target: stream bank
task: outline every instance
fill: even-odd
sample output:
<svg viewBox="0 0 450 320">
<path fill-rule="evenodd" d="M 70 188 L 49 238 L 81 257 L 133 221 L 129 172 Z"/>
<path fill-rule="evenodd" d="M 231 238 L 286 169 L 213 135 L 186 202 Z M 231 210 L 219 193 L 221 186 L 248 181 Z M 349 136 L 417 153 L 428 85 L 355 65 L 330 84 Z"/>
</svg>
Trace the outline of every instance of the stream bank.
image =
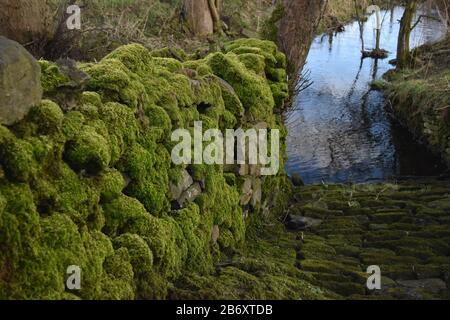
<svg viewBox="0 0 450 320">
<path fill-rule="evenodd" d="M 450 36 L 435 44 L 423 46 L 413 51 L 414 61 L 413 68 L 402 71 L 391 71 L 383 77 L 390 82 L 379 82 L 386 95 L 389 109 L 395 118 L 413 134 L 414 138 L 426 146 L 433 153 L 441 158 L 450 167 L 450 65 Z"/>
</svg>

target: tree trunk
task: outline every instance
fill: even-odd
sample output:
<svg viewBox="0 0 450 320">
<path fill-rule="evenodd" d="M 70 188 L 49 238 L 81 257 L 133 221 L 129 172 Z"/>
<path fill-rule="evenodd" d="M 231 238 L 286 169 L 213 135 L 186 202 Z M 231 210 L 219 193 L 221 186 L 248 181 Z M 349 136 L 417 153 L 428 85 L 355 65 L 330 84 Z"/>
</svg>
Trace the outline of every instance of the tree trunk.
<svg viewBox="0 0 450 320">
<path fill-rule="evenodd" d="M 355 13 L 356 15 L 359 28 L 360 38 L 361 44 L 361 48 L 362 46 L 361 52 L 363 52 L 365 51 L 364 32 L 364 23 L 365 23 L 362 18 L 363 15 L 362 14 L 360 11 L 360 9 L 357 0 L 354 0 Z"/>
<path fill-rule="evenodd" d="M 221 21 L 221 20 L 218 7 L 218 0 L 208 0 L 209 8 L 213 21 L 214 28 L 214 32 L 218 33 L 222 32 Z"/>
<path fill-rule="evenodd" d="M 214 33 L 214 32 L 218 33 L 222 32 L 222 24 L 220 16 L 220 11 L 222 7 L 222 0 L 183 0 L 183 8 L 187 22 L 191 30 L 195 35 L 200 36 L 206 36 Z"/>
<path fill-rule="evenodd" d="M 376 29 L 376 49 L 374 49 L 378 52 L 381 51 L 380 43 L 381 39 L 381 29 Z"/>
<path fill-rule="evenodd" d="M 43 49 L 55 36 L 59 24 L 66 8 L 67 0 L 10 0 L 0 0 L 0 34 L 6 37 L 16 41 L 27 47 L 33 54 L 37 55 L 41 54 Z"/>
<path fill-rule="evenodd" d="M 405 11 L 401 20 L 400 26 L 400 30 L 398 39 L 397 56 L 397 68 L 402 69 L 410 67 L 412 58 L 411 59 L 410 44 L 410 39 L 412 28 L 412 24 L 415 13 L 417 8 L 418 0 L 408 0 L 405 7 Z"/>
<path fill-rule="evenodd" d="M 284 15 L 280 22 L 278 30 L 278 43 L 280 47 L 285 54 L 295 70 L 289 70 L 294 73 L 302 68 L 318 25 L 326 7 L 327 0 L 283 0 L 284 10 Z"/>
<path fill-rule="evenodd" d="M 437 10 L 436 10 L 439 16 L 439 17 L 443 24 L 447 25 L 447 30 L 450 35 L 450 0 L 435 0 L 435 6 Z"/>
</svg>

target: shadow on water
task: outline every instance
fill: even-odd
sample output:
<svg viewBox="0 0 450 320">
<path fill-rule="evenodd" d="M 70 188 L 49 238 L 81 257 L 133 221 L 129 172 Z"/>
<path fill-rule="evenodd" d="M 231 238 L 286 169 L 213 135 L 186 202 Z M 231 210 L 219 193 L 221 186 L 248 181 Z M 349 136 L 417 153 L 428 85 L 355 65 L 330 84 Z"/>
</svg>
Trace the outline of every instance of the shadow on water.
<svg viewBox="0 0 450 320">
<path fill-rule="evenodd" d="M 299 174 L 306 184 L 322 182 L 369 182 L 382 181 L 394 176 L 427 176 L 438 175 L 444 171 L 443 165 L 422 146 L 415 142 L 408 132 L 393 122 L 386 113 L 384 107 L 385 102 L 381 93 L 369 90 L 369 81 L 380 78 L 390 67 L 388 60 L 395 58 L 399 23 L 404 10 L 400 7 L 382 13 L 384 20 L 381 39 L 381 47 L 389 51 L 389 58 L 381 60 L 367 59 L 361 60 L 361 42 L 360 25 L 356 22 L 349 24 L 344 32 L 327 37 L 322 35 L 315 39 L 309 53 L 307 67 L 311 72 L 312 85 L 297 96 L 294 101 L 294 108 L 286 120 L 288 131 L 287 147 L 288 157 L 286 169 L 289 174 Z M 437 41 L 444 36 L 446 29 L 435 19 L 425 19 L 412 33 L 412 46 L 416 47 L 425 43 Z M 375 16 L 371 16 L 366 24 L 364 39 L 366 48 L 375 45 L 376 37 L 373 27 L 375 26 Z"/>
</svg>

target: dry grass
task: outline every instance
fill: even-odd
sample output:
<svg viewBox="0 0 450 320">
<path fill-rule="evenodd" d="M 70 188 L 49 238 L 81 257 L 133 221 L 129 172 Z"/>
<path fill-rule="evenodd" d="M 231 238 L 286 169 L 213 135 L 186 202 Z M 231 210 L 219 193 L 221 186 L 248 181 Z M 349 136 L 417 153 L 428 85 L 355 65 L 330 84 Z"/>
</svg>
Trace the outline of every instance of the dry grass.
<svg viewBox="0 0 450 320">
<path fill-rule="evenodd" d="M 226 38 L 213 36 L 207 41 L 195 38 L 190 32 L 183 18 L 180 0 L 79 0 L 82 5 L 83 20 L 81 36 L 72 46 L 68 55 L 78 60 L 92 60 L 100 58 L 120 45 L 133 42 L 142 44 L 151 49 L 155 49 L 163 47 L 180 47 L 189 52 L 208 49 L 211 42 L 220 42 L 230 38 L 247 36 L 252 37 L 258 36 L 259 28 L 266 17 L 271 14 L 272 0 L 225 0 L 222 17 L 230 29 Z"/>
</svg>

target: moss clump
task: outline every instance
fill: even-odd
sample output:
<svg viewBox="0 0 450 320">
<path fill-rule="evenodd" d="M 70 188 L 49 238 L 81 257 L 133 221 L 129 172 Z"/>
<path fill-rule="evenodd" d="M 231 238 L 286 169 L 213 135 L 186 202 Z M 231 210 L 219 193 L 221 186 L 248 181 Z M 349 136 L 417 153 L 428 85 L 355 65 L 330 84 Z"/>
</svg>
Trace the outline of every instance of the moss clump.
<svg viewBox="0 0 450 320">
<path fill-rule="evenodd" d="M 274 102 L 270 87 L 264 78 L 253 73 L 248 72 L 243 64 L 239 60 L 237 55 L 230 53 L 225 55 L 222 53 L 217 53 L 207 57 L 209 66 L 213 69 L 214 73 L 229 83 L 234 89 L 247 112 L 249 118 L 253 121 L 265 121 L 270 122 L 275 102 Z"/>
<path fill-rule="evenodd" d="M 374 90 L 379 91 L 387 89 L 388 83 L 382 80 L 375 80 L 370 83 L 370 86 L 373 91 Z"/>
<path fill-rule="evenodd" d="M 189 60 L 191 61 L 184 62 L 183 65 L 184 68 L 187 69 L 196 71 L 197 75 L 201 77 L 209 75 L 212 75 L 213 73 L 212 69 L 208 66 L 204 60 Z"/>
<path fill-rule="evenodd" d="M 85 91 L 86 92 L 83 92 L 80 98 L 80 103 L 83 105 L 91 105 L 95 106 L 99 108 L 102 106 L 102 102 L 101 97 L 98 93 Z"/>
<path fill-rule="evenodd" d="M 270 68 L 276 67 L 285 69 L 287 65 L 287 61 L 285 55 L 280 51 L 278 49 L 275 43 L 271 41 L 255 39 L 239 39 L 225 44 L 225 52 L 233 52 L 237 54 L 241 54 L 246 52 L 250 52 L 260 54 L 264 56 L 266 60 L 266 66 Z"/>
<path fill-rule="evenodd" d="M 169 205 L 168 194 L 169 184 L 168 171 L 170 167 L 170 156 L 165 148 L 153 142 L 149 141 L 148 149 L 138 144 L 133 146 L 123 160 L 122 169 L 132 180 L 126 191 L 130 195 L 134 196 L 142 202 L 149 211 L 156 215 L 169 210 Z M 159 148 L 159 154 L 156 153 L 157 148 Z"/>
<path fill-rule="evenodd" d="M 133 270 L 134 278 L 134 283 L 136 295 L 136 299 L 161 299 L 165 297 L 166 293 L 166 285 L 162 277 L 153 270 L 153 255 L 146 242 L 143 238 L 135 234 L 123 234 L 113 240 L 114 249 L 127 248 Z"/>
<path fill-rule="evenodd" d="M 62 127 L 62 132 L 67 139 L 73 139 L 81 130 L 82 129 L 85 122 L 85 118 L 81 112 L 77 111 L 73 111 L 66 114 L 63 120 Z"/>
<path fill-rule="evenodd" d="M 274 98 L 275 104 L 279 109 L 283 109 L 285 101 L 289 98 L 289 89 L 287 83 L 283 82 L 271 82 L 270 85 L 272 92 Z"/>
<path fill-rule="evenodd" d="M 140 276 L 141 272 L 142 273 L 148 272 L 152 268 L 153 264 L 153 255 L 147 244 L 143 238 L 135 234 L 123 234 L 113 240 L 113 244 L 116 249 L 121 248 L 126 248 L 129 254 L 131 263 L 132 264 L 135 276 Z"/>
<path fill-rule="evenodd" d="M 85 126 L 80 134 L 72 140 L 68 141 L 65 146 L 64 157 L 73 169 L 77 171 L 84 170 L 91 174 L 95 174 L 109 166 L 111 160 L 111 156 L 109 146 L 104 137 L 95 132 L 94 128 Z"/>
<path fill-rule="evenodd" d="M 58 66 L 51 62 L 43 60 L 38 60 L 41 68 L 41 82 L 44 93 L 49 94 L 54 93 L 59 88 L 69 83 L 70 79 L 60 71 Z"/>
<path fill-rule="evenodd" d="M 11 181 L 22 182 L 27 182 L 36 171 L 37 167 L 33 152 L 33 146 L 29 143 L 23 140 L 15 139 L 10 140 L 6 138 L 4 143 L 0 147 L 0 162 L 6 175 Z"/>
<path fill-rule="evenodd" d="M 30 111 L 28 115 L 29 120 L 37 125 L 39 133 L 45 135 L 59 132 L 61 128 L 64 117 L 64 115 L 60 107 L 55 103 L 51 101 L 47 100 L 43 100 L 39 106 L 33 107 Z"/>
<path fill-rule="evenodd" d="M 111 157 L 111 164 L 116 164 L 121 159 L 128 148 L 135 143 L 139 136 L 139 127 L 133 111 L 122 104 L 110 102 L 103 105 L 99 110 L 98 115 L 101 120 L 96 122 L 92 122 L 92 125 L 97 127 L 102 134 L 107 140 L 110 147 Z"/>
<path fill-rule="evenodd" d="M 112 200 L 118 197 L 122 192 L 125 186 L 125 182 L 123 176 L 119 171 L 112 169 L 108 169 L 100 174 L 99 176 L 95 178 L 95 183 L 97 187 L 100 191 L 100 196 L 101 194 L 102 201 L 107 202 Z"/>
<path fill-rule="evenodd" d="M 145 112 L 149 120 L 149 124 L 152 128 L 151 130 L 157 131 L 157 140 L 162 141 L 166 139 L 170 134 L 172 130 L 172 123 L 171 119 L 166 111 L 162 107 L 156 106 L 150 106 L 145 109 Z"/>
<path fill-rule="evenodd" d="M 185 53 L 183 49 L 172 47 L 173 48 L 169 48 L 165 47 L 167 48 L 163 48 L 151 51 L 152 52 L 150 54 L 154 57 L 169 58 L 173 58 L 178 60 L 182 62 L 187 60 L 188 58 L 187 54 Z"/>
<path fill-rule="evenodd" d="M 104 61 L 111 59 L 120 61 L 124 66 L 132 72 L 136 74 L 142 75 L 144 73 L 151 71 L 152 63 L 153 58 L 149 51 L 144 46 L 137 44 L 131 44 L 129 45 L 121 46 L 105 57 Z"/>
<path fill-rule="evenodd" d="M 250 70 L 254 71 L 257 75 L 264 75 L 266 65 L 265 64 L 265 57 L 261 55 L 253 53 L 244 53 L 239 55 L 239 59 L 245 66 L 248 70 Z"/>
<path fill-rule="evenodd" d="M 106 220 L 104 229 L 103 230 L 106 234 L 112 237 L 125 233 L 130 233 L 145 236 L 152 219 L 150 215 L 138 200 L 122 195 L 121 196 L 103 205 Z"/>
<path fill-rule="evenodd" d="M 123 103 L 134 109 L 146 99 L 145 89 L 138 76 L 129 70 L 120 60 L 110 58 L 104 59 L 98 64 L 88 64 L 80 66 L 81 70 L 92 76 L 87 86 L 89 90 L 95 91 L 99 92 L 104 100 L 109 101 L 114 101 Z"/>
<path fill-rule="evenodd" d="M 180 72 L 183 67 L 182 63 L 179 61 L 175 59 L 171 58 L 154 58 L 153 63 L 156 65 L 164 68 L 171 72 Z"/>
</svg>

